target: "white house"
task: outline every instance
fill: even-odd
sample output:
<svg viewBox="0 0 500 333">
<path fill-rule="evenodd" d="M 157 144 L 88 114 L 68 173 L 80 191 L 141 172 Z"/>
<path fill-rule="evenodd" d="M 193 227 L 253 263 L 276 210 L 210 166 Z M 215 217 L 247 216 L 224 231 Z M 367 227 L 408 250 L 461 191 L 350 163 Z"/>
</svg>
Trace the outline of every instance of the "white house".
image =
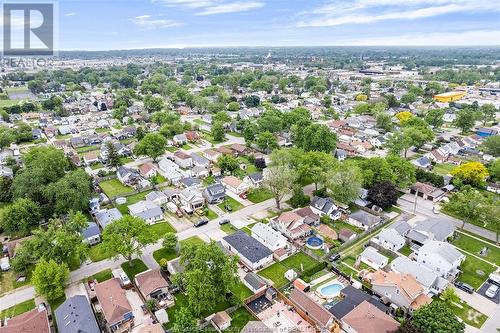
<svg viewBox="0 0 500 333">
<path fill-rule="evenodd" d="M 252 227 L 252 236 L 263 244 L 270 249 L 274 251 L 280 248 L 286 248 L 287 244 L 287 239 L 279 232 L 270 227 L 268 224 L 264 224 L 259 222 Z"/>
<path fill-rule="evenodd" d="M 313 212 L 314 213 L 320 216 L 327 216 L 333 220 L 337 220 L 342 216 L 340 211 L 331 198 L 323 198 L 315 196 L 312 200 L 310 206 Z"/>
<path fill-rule="evenodd" d="M 459 251 L 452 245 L 446 242 L 434 241 L 429 241 L 417 250 L 417 262 L 423 264 L 442 277 L 447 278 L 452 277 L 456 277 L 459 272 L 459 265 L 465 260 L 466 256 Z"/>
<path fill-rule="evenodd" d="M 128 206 L 129 211 L 131 215 L 140 218 L 144 220 L 149 224 L 153 224 L 164 219 L 163 213 L 161 209 L 158 205 L 151 201 L 144 200 Z"/>
<path fill-rule="evenodd" d="M 372 241 L 380 245 L 385 248 L 393 251 L 397 251 L 401 249 L 405 244 L 405 238 L 401 235 L 394 229 L 383 229 L 376 237 L 372 238 Z"/>
<path fill-rule="evenodd" d="M 193 163 L 191 156 L 181 151 L 176 151 L 174 154 L 175 163 L 181 167 L 182 168 L 186 169 L 191 167 Z"/>
<path fill-rule="evenodd" d="M 310 226 L 305 223 L 305 218 L 292 211 L 288 212 L 284 212 L 270 222 L 270 226 L 277 230 L 290 239 L 294 240 L 295 239 L 306 236 L 310 234 L 312 230 Z"/>
<path fill-rule="evenodd" d="M 221 244 L 228 250 L 238 256 L 243 264 L 252 270 L 260 269 L 273 262 L 273 252 L 257 240 L 243 231 L 240 230 L 235 233 L 227 236 L 221 239 Z"/>
<path fill-rule="evenodd" d="M 166 158 L 163 158 L 158 164 L 160 169 L 163 173 L 163 176 L 169 180 L 170 182 L 174 184 L 179 182 L 183 177 L 184 179 L 184 175 L 182 171 L 179 166 L 170 160 Z"/>
<path fill-rule="evenodd" d="M 160 191 L 152 191 L 146 195 L 145 199 L 154 203 L 159 206 L 161 206 L 165 205 L 169 201 L 169 197 L 164 193 Z"/>
<path fill-rule="evenodd" d="M 222 179 L 221 183 L 229 190 L 234 193 L 239 195 L 248 191 L 249 187 L 246 183 L 234 176 L 227 176 Z"/>
<path fill-rule="evenodd" d="M 374 247 L 368 246 L 359 256 L 360 261 L 375 269 L 376 270 L 380 269 L 384 267 L 388 264 L 388 258 L 378 252 Z"/>
</svg>

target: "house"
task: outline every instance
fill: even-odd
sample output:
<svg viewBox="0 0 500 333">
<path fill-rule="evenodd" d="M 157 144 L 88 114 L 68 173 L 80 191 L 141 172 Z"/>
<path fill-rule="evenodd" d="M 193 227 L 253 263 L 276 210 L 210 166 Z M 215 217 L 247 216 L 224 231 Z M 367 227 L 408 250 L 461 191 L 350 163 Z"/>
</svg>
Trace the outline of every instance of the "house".
<svg viewBox="0 0 500 333">
<path fill-rule="evenodd" d="M 251 230 L 252 232 L 252 237 L 256 239 L 267 247 L 271 250 L 274 251 L 280 248 L 287 248 L 287 239 L 279 232 L 275 230 L 267 224 L 264 224 L 259 222 L 254 225 Z"/>
<path fill-rule="evenodd" d="M 254 172 L 244 177 L 243 182 L 247 184 L 249 188 L 255 188 L 259 187 L 262 184 L 263 180 L 263 173 L 261 172 Z"/>
<path fill-rule="evenodd" d="M 304 292 L 296 288 L 291 291 L 289 298 L 293 305 L 297 308 L 314 322 L 317 327 L 321 330 L 329 330 L 332 326 L 334 322 L 334 318 L 332 314 L 324 308 L 324 307 L 317 303 Z"/>
<path fill-rule="evenodd" d="M 19 315 L 13 317 L 5 321 L 4 326 L 0 327 L 0 333 L 51 333 L 51 330 L 47 311 L 44 305 L 40 304 L 37 308 Z"/>
<path fill-rule="evenodd" d="M 328 198 L 323 198 L 316 196 L 312 200 L 310 206 L 313 212 L 321 216 L 327 216 L 333 220 L 337 220 L 342 216 L 340 211 L 331 198 L 327 197 Z"/>
<path fill-rule="evenodd" d="M 191 153 L 191 155 L 192 161 L 194 166 L 202 167 L 208 169 L 210 165 L 210 160 L 196 153 Z"/>
<path fill-rule="evenodd" d="M 487 187 L 486 186 L 486 190 L 493 193 L 500 194 L 500 183 L 496 182 L 497 183 L 489 183 Z M 1 166 L 0 168 L 0 176 L 1 174 Z"/>
<path fill-rule="evenodd" d="M 304 218 L 304 223 L 305 223 L 311 226 L 319 226 L 320 224 L 320 216 L 314 213 L 310 206 L 306 207 L 305 207 L 295 210 L 295 213 L 300 216 Z"/>
<path fill-rule="evenodd" d="M 225 176 L 221 181 L 222 185 L 223 185 L 229 190 L 234 193 L 238 195 L 244 193 L 249 189 L 248 185 L 236 177 L 234 176 Z"/>
<path fill-rule="evenodd" d="M 249 149 L 245 146 L 237 143 L 235 143 L 231 145 L 230 148 L 234 153 L 235 155 L 239 156 L 243 156 L 247 154 L 248 150 Z"/>
<path fill-rule="evenodd" d="M 121 218 L 122 218 L 122 214 L 120 212 L 117 208 L 112 208 L 110 209 L 103 209 L 97 212 L 94 217 L 98 225 L 103 229 L 108 225 L 117 220 Z"/>
<path fill-rule="evenodd" d="M 93 222 L 88 222 L 86 228 L 81 231 L 82 237 L 83 237 L 83 241 L 89 244 L 90 245 L 94 245 L 100 242 L 101 238 L 101 233 L 99 228 L 97 224 Z"/>
<path fill-rule="evenodd" d="M 375 137 L 371 139 L 370 140 L 370 144 L 373 146 L 377 147 L 381 147 L 385 144 L 385 140 L 383 136 L 377 136 L 379 137 Z"/>
<path fill-rule="evenodd" d="M 98 325 L 90 304 L 86 296 L 82 295 L 75 295 L 65 300 L 61 305 L 56 308 L 54 312 L 58 330 L 59 333 L 100 333 L 101 331 Z"/>
<path fill-rule="evenodd" d="M 448 156 L 438 149 L 435 149 L 425 155 L 427 158 L 439 164 L 444 163 L 447 161 Z"/>
<path fill-rule="evenodd" d="M 280 232 L 288 238 L 293 240 L 309 235 L 312 231 L 311 227 L 304 222 L 305 219 L 303 217 L 292 211 L 288 212 L 283 212 L 277 217 L 271 220 L 270 225 L 271 227 Z"/>
<path fill-rule="evenodd" d="M 384 267 L 388 264 L 388 258 L 385 256 L 379 253 L 374 247 L 370 246 L 367 246 L 359 256 L 359 260 L 364 263 L 373 268 L 376 270 L 380 269 Z"/>
<path fill-rule="evenodd" d="M 395 333 L 399 327 L 399 323 L 390 316 L 383 312 L 374 305 L 366 301 L 364 301 L 343 317 L 341 322 L 342 328 L 346 333 Z"/>
<path fill-rule="evenodd" d="M 372 239 L 373 242 L 380 245 L 385 248 L 392 251 L 398 251 L 404 246 L 406 241 L 404 237 L 398 233 L 395 229 L 383 229 L 379 234 Z"/>
<path fill-rule="evenodd" d="M 86 165 L 89 166 L 92 164 L 100 162 L 99 161 L 99 153 L 96 151 L 91 151 L 86 153 L 85 153 L 83 157 L 83 160 Z"/>
<path fill-rule="evenodd" d="M 222 311 L 218 312 L 212 317 L 211 322 L 212 324 L 219 332 L 224 330 L 230 327 L 231 323 L 231 318 L 227 313 L 226 311 Z"/>
<path fill-rule="evenodd" d="M 164 192 L 158 191 L 153 191 L 149 193 L 148 193 L 145 198 L 148 201 L 152 202 L 160 207 L 166 205 L 169 200 L 169 198 Z"/>
<path fill-rule="evenodd" d="M 405 274 L 409 274 L 413 276 L 425 289 L 427 295 L 433 296 L 438 295 L 444 291 L 447 287 L 449 283 L 448 281 L 440 276 L 425 265 L 412 260 L 404 256 L 399 256 L 392 261 L 390 265 L 392 271 Z"/>
<path fill-rule="evenodd" d="M 192 187 L 188 187 L 180 192 L 179 197 L 182 207 L 187 213 L 191 213 L 194 211 L 203 207 L 205 202 L 202 193 L 196 188 Z"/>
<path fill-rule="evenodd" d="M 371 289 L 385 301 L 395 305 L 406 310 L 413 311 L 417 310 L 422 306 L 431 303 L 432 299 L 426 294 L 425 290 L 415 278 L 409 274 L 394 272 L 386 272 L 378 269 L 376 272 L 369 274 L 367 279 L 371 284 L 372 288 Z"/>
<path fill-rule="evenodd" d="M 185 135 L 188 142 L 195 142 L 199 140 L 200 140 L 201 136 L 200 136 L 199 132 L 195 131 L 188 131 L 183 134 Z"/>
<path fill-rule="evenodd" d="M 143 178 L 148 179 L 156 176 L 157 174 L 157 170 L 153 163 L 148 162 L 139 166 L 138 169 L 140 174 Z"/>
<path fill-rule="evenodd" d="M 138 172 L 136 170 L 122 166 L 120 166 L 117 171 L 117 177 L 118 179 L 123 185 L 130 186 L 136 185 L 140 180 L 140 176 Z"/>
<path fill-rule="evenodd" d="M 256 270 L 270 264 L 273 260 L 273 252 L 264 245 L 254 238 L 250 236 L 240 229 L 235 233 L 224 237 L 221 241 L 222 244 L 225 248 L 239 257 L 242 263 L 252 270 Z"/>
<path fill-rule="evenodd" d="M 454 234 L 456 228 L 449 221 L 443 220 L 437 220 L 425 219 L 427 220 L 420 221 L 415 224 L 410 231 L 406 234 L 406 238 L 412 243 L 416 244 L 420 246 L 430 240 L 445 241 Z"/>
<path fill-rule="evenodd" d="M 193 177 L 187 177 L 180 180 L 182 181 L 179 182 L 181 186 L 188 188 L 186 187 L 198 188 L 201 186 L 202 182 L 199 178 Z"/>
<path fill-rule="evenodd" d="M 388 307 L 366 293 L 350 285 L 348 285 L 342 289 L 339 296 L 341 300 L 333 304 L 329 304 L 328 311 L 334 316 L 337 321 L 341 322 L 344 316 L 348 314 L 364 301 L 368 302 L 376 307 L 384 313 L 388 312 Z"/>
<path fill-rule="evenodd" d="M 363 229 L 366 230 L 370 229 L 376 226 L 380 223 L 382 222 L 382 218 L 378 216 L 374 215 L 362 210 L 360 210 L 350 214 L 348 220 L 349 224 L 350 224 Z"/>
<path fill-rule="evenodd" d="M 445 194 L 445 192 L 431 185 L 426 183 L 416 182 L 415 184 L 410 187 L 410 193 L 423 198 L 424 199 L 429 200 L 435 202 L 440 200 Z"/>
<path fill-rule="evenodd" d="M 184 173 L 183 172 L 177 164 L 166 158 L 162 158 L 158 164 L 161 171 L 163 171 L 163 176 L 169 180 L 172 184 L 176 184 L 177 183 L 184 177 Z"/>
<path fill-rule="evenodd" d="M 183 146 L 181 145 L 187 144 L 188 140 L 185 134 L 176 134 L 178 135 L 174 135 L 173 140 L 174 144 L 178 146 Z"/>
<path fill-rule="evenodd" d="M 140 273 L 136 275 L 134 280 L 135 284 L 143 297 L 146 301 L 150 300 L 154 300 L 160 303 L 165 302 L 169 303 L 173 306 L 173 299 L 171 295 L 168 290 L 169 284 L 161 272 L 160 268 L 155 269 L 150 269 Z"/>
<path fill-rule="evenodd" d="M 417 253 L 417 262 L 424 265 L 442 277 L 447 278 L 455 278 L 460 271 L 458 266 L 466 259 L 465 255 L 463 254 L 452 245 L 446 242 L 434 241 L 429 241 L 419 248 Z"/>
<path fill-rule="evenodd" d="M 140 218 L 150 224 L 153 224 L 161 220 L 163 220 L 164 216 L 161 207 L 153 202 L 147 200 L 143 200 L 128 206 L 129 211 L 132 216 Z"/>
<path fill-rule="evenodd" d="M 210 161 L 213 162 L 217 161 L 218 157 L 222 154 L 220 152 L 210 149 L 208 149 L 203 152 L 203 157 L 204 157 Z"/>
<path fill-rule="evenodd" d="M 10 167 L 4 166 L 0 166 L 0 177 L 13 178 L 13 171 Z"/>
<path fill-rule="evenodd" d="M 193 166 L 191 169 L 191 176 L 196 177 L 204 178 L 209 176 L 210 173 L 208 169 L 204 167 L 198 166 Z"/>
<path fill-rule="evenodd" d="M 253 272 L 249 272 L 244 276 L 243 280 L 243 284 L 244 284 L 255 294 L 260 292 L 266 289 L 267 288 L 267 284 L 260 276 Z"/>
<path fill-rule="evenodd" d="M 343 228 L 339 230 L 338 237 L 342 242 L 347 242 L 356 238 L 357 236 L 357 234 L 353 231 L 347 228 Z"/>
<path fill-rule="evenodd" d="M 174 154 L 174 160 L 177 165 L 178 165 L 182 168 L 186 169 L 191 167 L 193 162 L 191 156 L 181 151 L 176 151 Z"/>
<path fill-rule="evenodd" d="M 221 202 L 225 199 L 226 195 L 226 191 L 225 187 L 221 184 L 220 183 L 216 183 L 208 186 L 203 190 L 202 194 L 203 196 L 206 200 L 208 204 L 217 204 Z"/>
<path fill-rule="evenodd" d="M 429 169 L 432 167 L 431 161 L 428 157 L 424 156 L 423 156 L 416 159 L 411 162 L 412 164 L 419 168 L 428 170 Z"/>
<path fill-rule="evenodd" d="M 126 296 L 125 290 L 121 288 L 120 279 L 118 278 L 114 278 L 95 284 L 95 293 L 105 320 L 107 328 L 111 331 L 119 331 L 123 332 L 128 331 L 134 326 L 133 321 L 134 317 L 131 306 Z"/>
</svg>

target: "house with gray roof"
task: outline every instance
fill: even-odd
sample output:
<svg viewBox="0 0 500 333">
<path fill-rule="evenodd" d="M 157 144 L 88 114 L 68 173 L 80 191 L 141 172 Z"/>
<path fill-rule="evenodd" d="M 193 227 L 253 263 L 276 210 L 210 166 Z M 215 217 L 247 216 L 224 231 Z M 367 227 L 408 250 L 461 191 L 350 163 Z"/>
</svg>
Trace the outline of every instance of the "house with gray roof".
<svg viewBox="0 0 500 333">
<path fill-rule="evenodd" d="M 0 177 L 13 178 L 13 171 L 10 167 L 4 166 L 0 166 Z"/>
<path fill-rule="evenodd" d="M 340 293 L 341 300 L 333 304 L 326 304 L 325 306 L 332 315 L 339 321 L 341 321 L 343 317 L 349 313 L 360 304 L 364 301 L 366 301 L 373 305 L 385 313 L 389 312 L 389 308 L 377 300 L 361 290 L 357 289 L 350 285 L 348 285 L 341 290 Z"/>
<path fill-rule="evenodd" d="M 312 200 L 310 206 L 314 213 L 320 216 L 327 216 L 333 220 L 337 220 L 342 216 L 340 211 L 331 198 L 323 198 L 316 196 Z"/>
<path fill-rule="evenodd" d="M 166 204 L 169 200 L 169 198 L 164 192 L 160 191 L 152 191 L 146 195 L 145 199 L 154 203 L 159 206 L 162 206 Z"/>
<path fill-rule="evenodd" d="M 376 226 L 380 223 L 382 222 L 382 218 L 378 216 L 374 215 L 362 210 L 359 210 L 349 215 L 348 223 L 363 229 L 366 230 L 370 229 Z"/>
<path fill-rule="evenodd" d="M 374 247 L 370 246 L 367 246 L 359 256 L 359 260 L 364 263 L 373 268 L 376 270 L 383 268 L 388 264 L 388 258 L 385 256 L 379 253 Z"/>
<path fill-rule="evenodd" d="M 143 200 L 128 206 L 129 211 L 132 216 L 140 218 L 147 222 L 149 224 L 153 224 L 164 219 L 163 212 L 160 206 L 151 201 Z"/>
<path fill-rule="evenodd" d="M 427 241 L 434 240 L 442 242 L 446 241 L 450 237 L 454 234 L 456 228 L 449 222 L 445 220 L 438 219 L 426 219 L 428 220 L 418 221 L 408 233 L 406 237 L 412 242 L 420 246 L 426 243 Z"/>
<path fill-rule="evenodd" d="M 81 231 L 82 237 L 83 237 L 83 241 L 89 244 L 90 245 L 94 245 L 100 242 L 101 238 L 101 233 L 99 227 L 96 223 L 92 222 L 88 222 L 86 228 Z"/>
<path fill-rule="evenodd" d="M 442 277 L 447 279 L 456 277 L 460 271 L 459 268 L 460 264 L 464 261 L 466 257 L 450 243 L 437 241 L 428 241 L 416 251 L 417 258 L 417 262 L 424 265 Z"/>
<path fill-rule="evenodd" d="M 259 269 L 269 264 L 273 261 L 273 252 L 268 248 L 257 240 L 241 230 L 239 230 L 235 233 L 222 238 L 221 243 L 225 248 L 239 257 L 241 262 L 250 269 L 255 270 Z"/>
<path fill-rule="evenodd" d="M 202 156 L 197 153 L 191 153 L 191 155 L 192 161 L 194 166 L 197 166 L 205 168 L 209 168 L 210 164 L 210 161 L 206 158 Z"/>
<path fill-rule="evenodd" d="M 114 208 L 110 209 L 103 209 L 99 211 L 95 214 L 95 219 L 96 221 L 102 229 L 116 220 L 122 218 L 122 214 L 120 212 L 117 208 Z"/>
<path fill-rule="evenodd" d="M 249 272 L 243 277 L 243 282 L 254 294 L 259 292 L 267 288 L 267 284 L 260 276 L 253 272 Z"/>
<path fill-rule="evenodd" d="M 54 312 L 58 330 L 61 333 L 101 333 L 95 317 L 88 300 L 84 295 L 77 295 L 67 299 L 59 306 L 58 306 Z"/>
<path fill-rule="evenodd" d="M 203 191 L 203 196 L 207 201 L 210 204 L 216 204 L 221 202 L 225 199 L 226 195 L 226 191 L 225 187 L 221 184 L 219 183 L 215 183 L 217 184 L 210 185 L 206 187 Z"/>
<path fill-rule="evenodd" d="M 405 245 L 406 239 L 402 236 L 394 229 L 386 229 L 384 228 L 378 235 L 372 238 L 373 242 L 389 250 L 394 251 L 398 251 Z"/>
<path fill-rule="evenodd" d="M 444 291 L 447 287 L 449 283 L 448 281 L 440 276 L 429 268 L 422 264 L 415 261 L 411 260 L 407 257 L 403 256 L 399 256 L 392 261 L 390 265 L 392 271 L 404 274 L 409 274 L 413 276 L 424 288 L 428 296 L 437 295 Z"/>
<path fill-rule="evenodd" d="M 262 183 L 264 178 L 263 177 L 263 173 L 261 172 L 255 172 L 246 176 L 243 180 L 249 187 L 254 188 L 259 187 Z"/>
<path fill-rule="evenodd" d="M 117 177 L 120 182 L 124 185 L 132 186 L 137 184 L 141 178 L 139 172 L 136 170 L 122 166 L 118 168 L 117 173 Z"/>
</svg>

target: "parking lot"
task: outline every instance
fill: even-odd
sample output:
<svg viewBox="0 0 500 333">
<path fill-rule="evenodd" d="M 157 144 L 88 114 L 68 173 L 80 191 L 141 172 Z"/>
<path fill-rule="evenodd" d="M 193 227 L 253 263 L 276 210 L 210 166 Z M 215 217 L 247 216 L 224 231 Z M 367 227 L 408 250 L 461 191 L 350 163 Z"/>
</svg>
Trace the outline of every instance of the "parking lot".
<svg viewBox="0 0 500 333">
<path fill-rule="evenodd" d="M 487 281 L 487 282 L 484 283 L 478 291 L 477 289 L 477 293 L 491 301 L 495 302 L 496 304 L 500 304 L 500 290 L 493 299 L 485 295 L 486 290 L 492 285 L 491 283 Z"/>
</svg>

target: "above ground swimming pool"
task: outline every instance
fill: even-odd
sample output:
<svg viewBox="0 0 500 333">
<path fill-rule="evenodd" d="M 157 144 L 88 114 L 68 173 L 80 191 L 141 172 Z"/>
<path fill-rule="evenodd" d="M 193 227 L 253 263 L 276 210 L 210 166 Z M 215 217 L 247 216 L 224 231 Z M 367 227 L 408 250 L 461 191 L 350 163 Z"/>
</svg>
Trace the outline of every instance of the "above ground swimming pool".
<svg viewBox="0 0 500 333">
<path fill-rule="evenodd" d="M 313 237 L 308 238 L 306 242 L 306 246 L 311 249 L 321 249 L 323 246 L 324 241 L 320 238 L 315 236 L 311 236 Z"/>
<path fill-rule="evenodd" d="M 343 284 L 337 281 L 333 281 L 331 282 L 326 284 L 320 287 L 317 291 L 323 298 L 331 298 L 338 297 L 340 293 L 340 291 L 344 288 Z"/>
</svg>

